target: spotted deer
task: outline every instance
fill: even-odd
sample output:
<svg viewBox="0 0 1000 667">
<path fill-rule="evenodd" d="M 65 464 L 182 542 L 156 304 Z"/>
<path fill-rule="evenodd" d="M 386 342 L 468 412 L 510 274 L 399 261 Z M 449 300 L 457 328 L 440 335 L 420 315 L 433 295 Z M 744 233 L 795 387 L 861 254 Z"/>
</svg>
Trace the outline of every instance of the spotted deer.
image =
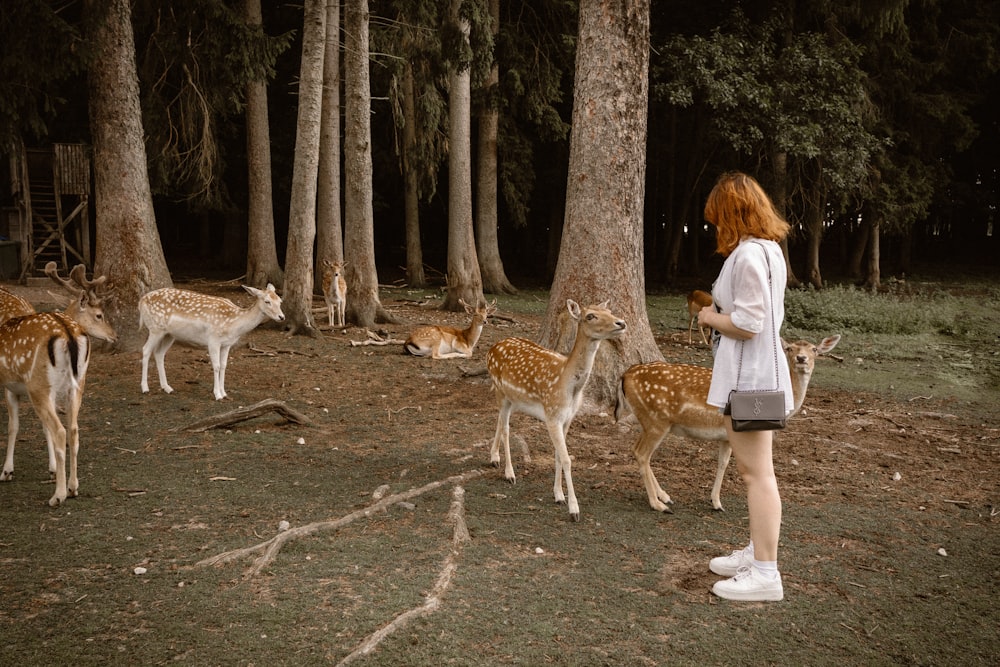
<svg viewBox="0 0 1000 667">
<path fill-rule="evenodd" d="M 148 329 L 149 335 L 143 347 L 141 385 L 141 393 L 148 393 L 148 364 L 151 354 L 155 359 L 160 385 L 165 394 L 174 392 L 167 382 L 164 365 L 165 354 L 175 341 L 194 346 L 207 347 L 212 365 L 214 379 L 213 392 L 216 400 L 226 399 L 225 376 L 230 349 L 246 333 L 268 318 L 280 322 L 285 318 L 281 308 L 281 299 L 269 283 L 264 290 L 243 286 L 256 300 L 250 307 L 242 308 L 227 299 L 174 288 L 163 288 L 146 293 L 139 301 L 140 326 Z"/>
<path fill-rule="evenodd" d="M 71 282 L 60 277 L 55 262 L 49 262 L 45 269 L 46 274 L 74 297 L 62 314 L 78 326 L 83 335 L 113 343 L 117 341 L 116 333 L 104 318 L 102 302 L 96 290 L 106 282 L 104 275 L 88 281 L 84 265 L 78 265 L 71 271 Z M 17 380 L 18 374 L 26 368 L 23 359 L 18 367 L 10 366 L 7 377 L 14 378 L 4 382 L 5 396 L 8 408 L 8 439 L 5 462 L 0 477 L 0 482 L 13 480 L 15 443 L 19 430 L 19 415 L 20 401 L 24 398 L 30 398 L 38 411 L 38 406 L 27 382 Z M 36 315 L 34 307 L 24 299 L 5 290 L 0 293 L 0 323 Z M 57 477 L 58 460 L 53 437 L 54 433 L 44 422 L 50 473 Z M 33 318 L 37 329 L 40 323 L 61 332 L 61 328 L 55 325 L 62 321 L 45 318 Z M 56 391 L 52 395 L 53 405 L 65 397 L 72 404 L 73 396 Z M 29 333 L 36 330 L 29 327 L 30 322 L 16 329 L 19 335 Z M 0 353 L 10 358 L 6 343 L 0 340 Z M 70 332 L 70 338 L 64 338 L 68 346 L 72 347 L 71 338 L 77 334 Z M 83 376 L 79 380 L 80 401 L 82 399 Z M 58 339 L 49 337 L 54 346 L 58 347 Z M 89 340 L 84 349 L 89 353 Z M 83 370 L 85 375 L 86 367 L 84 363 Z"/>
<path fill-rule="evenodd" d="M 686 301 L 689 318 L 689 345 L 693 344 L 692 331 L 697 320 L 699 311 L 705 307 L 712 306 L 713 300 L 711 294 L 700 290 L 694 290 L 687 295 Z M 709 344 L 704 328 L 700 326 L 698 328 L 704 343 Z"/>
<path fill-rule="evenodd" d="M 719 441 L 716 476 L 711 493 L 712 506 L 717 510 L 723 510 L 720 498 L 722 482 L 731 454 L 724 418 L 719 409 L 706 403 L 712 375 L 710 368 L 686 364 L 653 362 L 634 366 L 624 372 L 619 387 L 615 416 L 617 422 L 624 419 L 630 409 L 640 423 L 641 435 L 632 448 L 652 509 L 663 512 L 672 501 L 659 484 L 650 466 L 652 456 L 665 436 L 670 433 L 700 440 Z M 790 416 L 797 414 L 803 404 L 817 357 L 829 353 L 840 340 L 840 334 L 825 338 L 818 345 L 802 340 L 792 343 L 782 342 L 791 372 L 794 403 L 794 409 Z"/>
<path fill-rule="evenodd" d="M 345 317 L 347 286 L 343 274 L 345 264 L 341 262 L 332 262 L 324 258 L 323 263 L 322 289 L 328 312 L 328 322 L 330 327 L 345 327 Z"/>
<path fill-rule="evenodd" d="M 581 308 L 574 300 L 567 300 L 567 309 L 571 317 L 578 322 L 578 332 L 568 357 L 521 338 L 507 338 L 496 343 L 487 353 L 487 368 L 495 390 L 499 406 L 496 431 L 489 458 L 494 466 L 500 466 L 500 447 L 502 443 L 505 460 L 504 478 L 512 484 L 516 481 L 509 448 L 509 420 L 513 412 L 525 413 L 544 422 L 554 447 L 555 461 L 554 500 L 559 503 L 567 502 L 572 521 L 579 521 L 579 506 L 574 490 L 571 473 L 571 460 L 567 450 L 566 437 L 570 426 L 582 403 L 584 389 L 589 379 L 601 341 L 619 338 L 626 331 L 626 322 L 608 310 L 608 302 Z M 562 488 L 563 475 L 566 483 L 566 496 Z"/>
<path fill-rule="evenodd" d="M 496 299 L 491 303 L 481 303 L 475 308 L 460 299 L 459 302 L 468 314 L 472 315 L 472 319 L 468 327 L 463 330 L 454 327 L 439 325 L 420 326 L 412 330 L 404 344 L 404 351 L 414 356 L 425 357 L 429 356 L 433 359 L 471 358 L 482 332 L 483 327 L 489 316 L 496 312 Z"/>
<path fill-rule="evenodd" d="M 105 319 L 96 288 L 105 282 L 104 276 L 87 281 L 84 265 L 77 265 L 71 273 L 72 283 L 59 277 L 54 263 L 50 262 L 45 271 L 52 279 L 76 296 L 64 313 L 29 313 L 13 317 L 0 324 L 0 384 L 4 386 L 9 413 L 7 452 L 0 482 L 13 479 L 15 444 L 19 429 L 20 398 L 29 397 L 43 427 L 48 447 L 50 471 L 55 475 L 56 489 L 49 506 L 58 506 L 70 495 L 76 496 L 78 492 L 77 462 L 79 449 L 78 415 L 82 401 L 90 353 L 90 336 L 114 343 L 118 337 Z M 58 405 L 65 405 L 66 421 L 65 427 L 58 415 Z M 70 462 L 67 480 L 67 454 Z"/>
</svg>

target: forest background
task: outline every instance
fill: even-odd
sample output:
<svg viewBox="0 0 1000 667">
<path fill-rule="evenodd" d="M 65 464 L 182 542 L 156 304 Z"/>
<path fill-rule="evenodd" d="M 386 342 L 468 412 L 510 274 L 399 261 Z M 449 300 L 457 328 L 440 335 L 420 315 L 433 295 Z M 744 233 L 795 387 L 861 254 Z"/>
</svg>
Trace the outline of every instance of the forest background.
<svg viewBox="0 0 1000 667">
<path fill-rule="evenodd" d="M 721 170 L 746 169 L 764 183 L 796 228 L 787 248 L 793 282 L 823 287 L 824 275 L 879 287 L 883 274 L 902 279 L 924 263 L 996 268 L 997 124 L 1000 23 L 998 4 L 971 1 L 693 2 L 659 0 L 649 6 L 648 128 L 643 210 L 646 282 L 651 290 L 706 286 L 715 272 L 714 240 L 700 213 L 706 193 Z M 486 283 L 487 292 L 548 285 L 555 271 L 565 210 L 579 7 L 578 1 L 447 2 L 374 0 L 363 4 L 368 11 L 374 240 L 380 281 L 416 284 L 445 281 L 448 241 L 449 70 L 457 57 L 449 16 L 458 10 L 470 27 L 464 61 L 471 76 L 473 138 L 488 111 L 497 111 L 496 229 L 503 264 L 499 284 Z M 303 52 L 303 7 L 293 3 L 261 3 L 262 32 L 246 19 L 251 1 L 182 0 L 170 3 L 137 3 L 131 10 L 148 172 L 159 239 L 172 273 L 241 273 L 246 265 L 248 237 L 247 101 L 251 83 L 266 81 L 277 257 L 286 256 Z M 88 70 L 99 54 L 87 29 L 88 12 L 117 2 L 7 2 L 0 10 L 0 136 L 5 146 L 92 141 L 93 102 L 88 103 Z M 407 215 L 418 215 L 422 276 L 416 275 L 406 241 Z M 406 213 L 407 172 L 413 173 L 420 203 L 415 213 Z M 415 113 L 414 137 L 405 138 L 406 113 Z M 343 61 L 349 56 L 348 28 L 341 24 Z"/>
</svg>

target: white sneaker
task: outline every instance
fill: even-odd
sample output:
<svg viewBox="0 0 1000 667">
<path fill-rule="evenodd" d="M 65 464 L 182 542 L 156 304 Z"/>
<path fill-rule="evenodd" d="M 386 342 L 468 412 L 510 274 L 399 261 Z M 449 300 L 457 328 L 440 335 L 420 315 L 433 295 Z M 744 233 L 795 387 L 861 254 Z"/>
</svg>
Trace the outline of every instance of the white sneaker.
<svg viewBox="0 0 1000 667">
<path fill-rule="evenodd" d="M 783 599 L 783 589 L 780 574 L 773 580 L 764 577 L 757 568 L 749 565 L 740 568 L 734 577 L 717 582 L 713 586 L 712 591 L 716 596 L 726 599 L 744 601 L 779 601 Z"/>
<path fill-rule="evenodd" d="M 747 555 L 745 550 L 734 550 L 730 555 L 717 557 L 711 559 L 709 565 L 710 570 L 716 574 L 726 577 L 731 577 L 735 576 L 741 567 L 746 567 L 751 565 L 751 557 Z"/>
</svg>

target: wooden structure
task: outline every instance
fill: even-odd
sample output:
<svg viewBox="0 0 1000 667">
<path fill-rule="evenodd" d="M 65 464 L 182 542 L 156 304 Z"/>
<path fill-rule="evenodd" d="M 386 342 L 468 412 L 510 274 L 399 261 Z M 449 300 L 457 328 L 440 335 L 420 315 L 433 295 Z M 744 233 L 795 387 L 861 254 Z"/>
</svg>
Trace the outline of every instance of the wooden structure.
<svg viewBox="0 0 1000 667">
<path fill-rule="evenodd" d="M 82 144 L 55 144 L 49 148 L 25 148 L 21 146 L 10 156 L 11 190 L 18 214 L 9 222 L 9 237 L 20 246 L 20 280 L 24 281 L 28 276 L 43 275 L 46 262 L 55 261 L 63 272 L 68 272 L 73 265 L 81 263 L 92 268 L 90 245 L 89 207 L 91 188 L 89 146 Z"/>
</svg>

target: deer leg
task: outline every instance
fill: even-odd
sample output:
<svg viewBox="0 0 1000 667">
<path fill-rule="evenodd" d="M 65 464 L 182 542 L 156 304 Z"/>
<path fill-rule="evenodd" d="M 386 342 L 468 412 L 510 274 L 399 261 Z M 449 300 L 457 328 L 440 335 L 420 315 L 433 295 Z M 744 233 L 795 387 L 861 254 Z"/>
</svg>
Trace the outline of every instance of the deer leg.
<svg viewBox="0 0 1000 667">
<path fill-rule="evenodd" d="M 338 318 L 339 320 L 338 326 L 342 327 L 346 326 L 345 309 L 346 311 L 346 302 L 342 300 L 337 305 Z"/>
<path fill-rule="evenodd" d="M 499 450 L 501 442 L 503 444 L 505 463 L 505 467 L 504 476 L 506 480 L 513 484 L 517 482 L 513 467 L 510 453 L 509 440 L 509 421 L 512 410 L 512 406 L 507 400 L 501 400 L 500 403 L 497 423 L 497 427 L 490 455 L 491 462 L 495 467 L 499 467 L 501 459 Z"/>
<path fill-rule="evenodd" d="M 83 394 L 83 382 L 68 398 L 68 409 L 67 421 L 68 427 L 66 447 L 68 462 L 68 495 L 74 497 L 78 495 L 79 482 L 78 477 L 79 430 L 78 423 L 78 416 Z"/>
<path fill-rule="evenodd" d="M 217 345 L 209 344 L 208 350 L 213 370 L 213 393 L 216 400 L 220 400 L 226 397 L 223 386 L 224 380 L 223 381 L 224 372 L 222 368 L 222 350 L 221 345 Z"/>
<path fill-rule="evenodd" d="M 553 490 L 555 502 L 560 503 L 567 502 L 570 515 L 573 521 L 579 521 L 579 506 L 575 493 L 571 473 L 571 461 L 566 444 L 566 433 L 568 426 L 550 423 L 549 432 L 554 445 L 555 453 L 555 478 Z M 561 476 L 565 476 L 566 490 L 566 496 L 563 495 Z"/>
<path fill-rule="evenodd" d="M 19 429 L 19 400 L 16 394 L 9 390 L 5 390 L 5 394 L 8 408 L 8 439 L 5 462 L 2 473 L 0 476 L 0 482 L 13 480 L 14 464 L 14 451 L 16 439 Z"/>
<path fill-rule="evenodd" d="M 169 334 L 163 333 L 153 344 L 152 351 L 157 368 L 159 382 L 162 390 L 168 394 L 174 391 L 167 381 L 165 369 L 165 355 L 175 340 Z M 145 384 L 145 375 L 144 377 L 144 392 L 148 392 L 148 385 Z M 144 346 L 144 358 L 147 358 L 146 354 Z M 151 344 L 148 340 L 146 345 Z M 150 338 L 152 341 L 152 334 Z"/>
<path fill-rule="evenodd" d="M 672 499 L 660 486 L 650 466 L 652 457 L 665 435 L 666 431 L 643 427 L 643 432 L 633 447 L 633 451 L 639 467 L 640 476 L 647 492 L 648 500 L 651 508 L 660 512 L 670 511 L 668 505 L 673 503 Z"/>
<path fill-rule="evenodd" d="M 149 393 L 148 380 L 148 365 L 150 356 L 157 346 L 160 341 L 159 337 L 151 331 L 143 347 L 142 352 L 141 385 L 141 393 Z"/>
<path fill-rule="evenodd" d="M 56 507 L 62 504 L 67 498 L 66 465 L 66 447 L 67 435 L 66 430 L 58 417 L 55 405 L 47 391 L 42 391 L 31 395 L 32 404 L 39 419 L 42 423 L 46 433 L 53 443 L 56 461 L 56 473 L 55 477 L 56 489 L 48 504 L 52 507 Z"/>
<path fill-rule="evenodd" d="M 732 450 L 730 443 L 726 440 L 719 443 L 717 468 L 716 475 L 711 494 L 712 503 L 714 510 L 724 511 L 720 497 L 723 479 L 731 456 Z"/>
</svg>

